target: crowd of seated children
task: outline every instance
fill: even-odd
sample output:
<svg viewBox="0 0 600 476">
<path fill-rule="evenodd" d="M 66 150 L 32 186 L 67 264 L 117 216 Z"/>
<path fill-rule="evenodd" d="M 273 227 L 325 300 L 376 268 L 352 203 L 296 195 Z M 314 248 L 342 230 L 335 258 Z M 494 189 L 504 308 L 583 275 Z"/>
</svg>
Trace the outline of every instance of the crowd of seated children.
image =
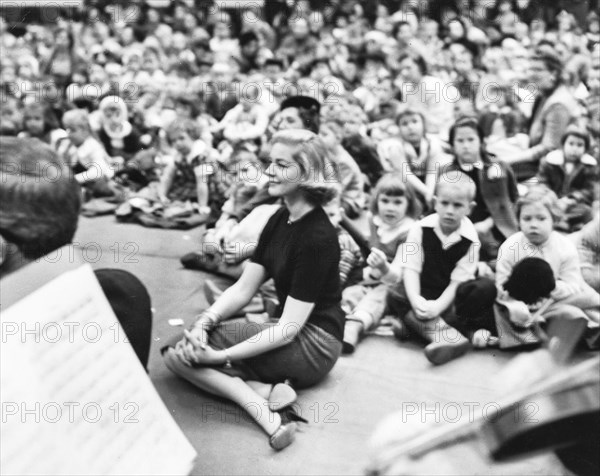
<svg viewBox="0 0 600 476">
<path fill-rule="evenodd" d="M 152 226 L 152 219 L 149 215 L 160 215 L 167 220 L 181 216 L 189 216 L 194 210 L 199 211 L 194 224 L 217 222 L 224 200 L 227 187 L 227 177 L 212 146 L 202 141 L 198 123 L 190 119 L 180 119 L 170 124 L 167 130 L 167 137 L 174 154 L 166 158 L 166 164 L 161 173 L 160 180 L 139 191 L 119 213 L 122 218 L 132 213 L 132 208 L 140 210 L 144 213 L 135 215 L 145 225 Z"/>
<path fill-rule="evenodd" d="M 588 326 L 588 346 L 598 348 L 598 325 L 600 297 L 583 279 L 576 247 L 570 239 L 554 229 L 561 219 L 561 212 L 556 194 L 544 186 L 534 186 L 518 202 L 516 211 L 519 222 L 520 231 L 509 237 L 500 247 L 496 269 L 495 281 L 485 277 L 477 279 L 472 288 L 482 297 L 487 295 L 487 306 L 480 308 L 478 313 L 465 311 L 461 312 L 461 324 L 464 334 L 476 336 L 477 345 L 484 346 L 490 342 L 490 336 L 498 336 L 500 340 L 507 338 L 508 333 L 500 332 L 501 326 L 508 324 L 522 329 L 533 326 L 533 319 L 537 319 L 542 324 L 552 319 L 585 320 Z M 496 299 L 522 301 L 529 312 L 515 312 L 519 309 L 499 317 L 511 322 L 498 321 L 499 315 L 490 311 Z M 534 257 L 539 261 L 531 261 Z"/>
</svg>

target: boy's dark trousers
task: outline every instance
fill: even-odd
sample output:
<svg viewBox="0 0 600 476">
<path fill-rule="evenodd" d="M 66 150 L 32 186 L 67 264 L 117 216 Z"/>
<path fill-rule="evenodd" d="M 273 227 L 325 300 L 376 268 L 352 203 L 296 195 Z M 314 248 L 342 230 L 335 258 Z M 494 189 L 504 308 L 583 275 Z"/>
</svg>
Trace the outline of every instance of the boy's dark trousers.
<svg viewBox="0 0 600 476">
<path fill-rule="evenodd" d="M 389 292 L 387 298 L 387 306 L 390 313 L 398 317 L 414 332 L 428 342 L 438 342 L 442 339 L 450 342 L 458 338 L 453 329 L 469 339 L 477 329 L 488 329 L 493 335 L 497 335 L 493 307 L 497 292 L 494 282 L 486 278 L 477 278 L 460 284 L 457 289 L 455 303 L 439 317 L 431 320 L 421 320 L 416 317 L 407 298 L 403 284 L 399 286 L 393 291 Z"/>
</svg>

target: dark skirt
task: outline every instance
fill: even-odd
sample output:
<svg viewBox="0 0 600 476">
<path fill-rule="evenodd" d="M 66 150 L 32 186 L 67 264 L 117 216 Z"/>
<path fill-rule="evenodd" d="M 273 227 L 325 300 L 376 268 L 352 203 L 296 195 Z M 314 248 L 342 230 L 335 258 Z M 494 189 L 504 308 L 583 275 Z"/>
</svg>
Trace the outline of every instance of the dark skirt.
<svg viewBox="0 0 600 476">
<path fill-rule="evenodd" d="M 296 337 L 285 345 L 265 353 L 246 359 L 232 362 L 231 368 L 226 368 L 221 365 L 211 367 L 216 370 L 246 380 L 252 380 L 267 383 L 277 383 L 289 379 L 293 387 L 298 389 L 313 386 L 324 378 L 333 367 L 341 353 L 342 345 L 340 341 L 322 329 L 310 323 L 306 323 Z M 209 345 L 213 348 L 218 350 L 228 348 L 246 340 L 252 341 L 252 337 L 265 329 L 271 328 L 277 324 L 278 319 L 272 319 L 264 323 L 252 322 L 245 318 L 226 320 L 220 324 L 209 334 Z M 166 346 L 174 346 L 181 336 Z M 290 326 L 290 335 L 293 330 Z"/>
</svg>

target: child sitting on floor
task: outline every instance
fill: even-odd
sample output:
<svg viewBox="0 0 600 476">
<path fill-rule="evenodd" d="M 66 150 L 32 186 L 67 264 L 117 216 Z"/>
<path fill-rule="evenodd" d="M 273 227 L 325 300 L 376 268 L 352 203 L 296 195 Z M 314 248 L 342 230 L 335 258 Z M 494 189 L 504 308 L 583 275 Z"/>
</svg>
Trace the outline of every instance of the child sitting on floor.
<svg viewBox="0 0 600 476">
<path fill-rule="evenodd" d="M 442 364 L 462 355 L 470 349 L 470 341 L 457 331 L 451 323 L 455 319 L 453 306 L 457 292 L 463 284 L 473 279 L 477 270 L 479 242 L 476 230 L 467 217 L 473 207 L 476 190 L 475 184 L 466 174 L 459 172 L 440 175 L 434 198 L 435 214 L 429 215 L 411 227 L 406 242 L 400 251 L 402 264 L 402 281 L 391 288 L 388 294 L 388 306 L 403 324 L 428 342 L 425 348 L 425 356 L 432 364 Z"/>
<path fill-rule="evenodd" d="M 69 141 L 61 141 L 59 148 L 59 153 L 74 175 L 75 180 L 85 189 L 87 198 L 100 197 L 111 197 L 118 193 L 116 185 L 111 180 L 115 173 L 109 164 L 109 158 L 102 145 L 93 135 L 87 111 L 80 109 L 75 109 L 66 112 L 63 117 L 63 122 Z"/>
<path fill-rule="evenodd" d="M 405 242 L 409 230 L 420 213 L 420 205 L 412 188 L 403 181 L 400 174 L 386 174 L 379 181 L 374 190 L 371 208 L 372 214 L 370 221 L 370 238 L 371 252 L 367 258 L 367 266 L 363 272 L 364 279 L 362 283 L 349 287 L 343 291 L 342 308 L 348 313 L 344 332 L 343 349 L 344 353 L 352 353 L 364 333 L 376 327 L 385 313 L 385 297 L 387 293 L 386 280 L 396 281 L 397 276 L 390 264 L 394 261 L 401 244 Z"/>
<path fill-rule="evenodd" d="M 587 132 L 575 126 L 569 126 L 561 139 L 562 149 L 551 152 L 541 161 L 537 175 L 539 183 L 547 185 L 559 198 L 559 205 L 564 215 L 564 219 L 559 228 L 563 231 L 570 232 L 576 231 L 592 219 L 591 207 L 594 194 L 594 186 L 599 178 L 599 171 L 598 164 L 595 158 L 586 153 L 590 145 L 590 138 Z"/>
<path fill-rule="evenodd" d="M 175 156 L 163 171 L 158 190 L 158 198 L 164 205 L 172 201 L 190 202 L 197 202 L 198 213 L 216 221 L 223 203 L 226 184 L 224 182 L 220 166 L 215 159 L 214 150 L 200 139 L 200 131 L 196 122 L 190 119 L 174 121 L 168 128 L 168 137 L 175 151 Z"/>
<path fill-rule="evenodd" d="M 149 142 L 142 144 L 140 140 L 140 134 L 136 129 L 128 120 L 128 113 L 127 106 L 122 98 L 115 96 L 106 96 L 100 103 L 98 109 L 98 119 L 100 124 L 100 128 L 97 133 L 99 138 L 108 154 L 111 158 L 113 164 L 123 167 L 131 158 L 145 146 L 149 145 Z"/>
</svg>

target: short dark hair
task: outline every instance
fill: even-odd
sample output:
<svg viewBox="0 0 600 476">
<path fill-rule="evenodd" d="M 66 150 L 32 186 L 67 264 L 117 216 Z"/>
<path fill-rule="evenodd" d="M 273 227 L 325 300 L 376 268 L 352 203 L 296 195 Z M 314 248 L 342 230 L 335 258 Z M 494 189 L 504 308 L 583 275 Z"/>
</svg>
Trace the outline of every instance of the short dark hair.
<svg viewBox="0 0 600 476">
<path fill-rule="evenodd" d="M 578 138 L 584 141 L 585 146 L 585 150 L 588 151 L 590 147 L 591 142 L 590 137 L 586 130 L 573 125 L 572 125 L 567 127 L 567 128 L 561 139 L 561 144 L 563 146 L 569 136 L 573 136 Z"/>
<path fill-rule="evenodd" d="M 412 60 L 418 67 L 422 75 L 426 75 L 428 73 L 428 69 L 427 64 L 425 60 L 421 55 L 414 52 L 409 51 L 401 54 L 398 60 L 399 64 L 403 61 L 408 58 Z"/>
<path fill-rule="evenodd" d="M 320 123 L 320 103 L 315 98 L 308 96 L 290 96 L 281 103 L 280 110 L 292 107 L 297 109 L 305 129 L 318 134 Z"/>
<path fill-rule="evenodd" d="M 26 259 L 37 259 L 71 242 L 76 230 L 81 203 L 81 191 L 78 184 L 51 148 L 39 140 L 0 136 L 0 234 L 7 240 L 17 246 Z"/>
</svg>

